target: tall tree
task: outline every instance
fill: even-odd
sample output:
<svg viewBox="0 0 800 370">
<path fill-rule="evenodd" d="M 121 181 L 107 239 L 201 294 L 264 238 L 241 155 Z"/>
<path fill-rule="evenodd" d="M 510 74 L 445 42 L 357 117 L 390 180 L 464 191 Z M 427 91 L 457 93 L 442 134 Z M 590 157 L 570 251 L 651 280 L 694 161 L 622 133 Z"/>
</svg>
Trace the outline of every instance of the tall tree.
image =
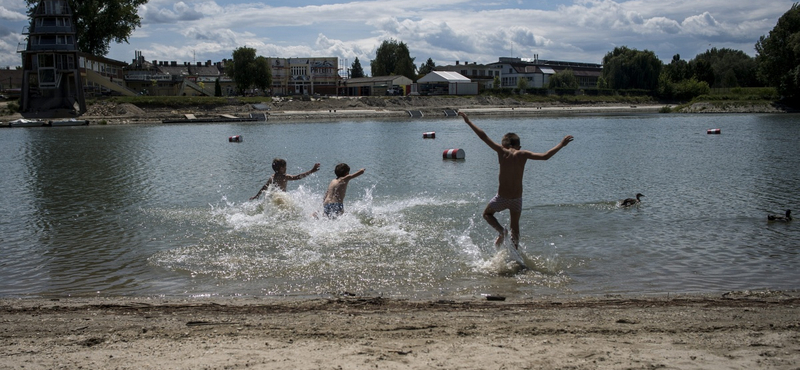
<svg viewBox="0 0 800 370">
<path fill-rule="evenodd" d="M 356 57 L 354 61 L 351 66 L 350 75 L 351 78 L 360 78 L 365 77 L 364 71 L 358 58 Z"/>
<path fill-rule="evenodd" d="M 680 54 L 677 54 L 673 56 L 672 60 L 669 64 L 665 65 L 663 71 L 666 78 L 671 82 L 678 82 L 692 77 L 688 62 L 681 59 Z"/>
<path fill-rule="evenodd" d="M 73 12 L 73 23 L 76 27 L 76 34 L 79 50 L 93 55 L 104 56 L 108 54 L 111 42 L 122 43 L 128 43 L 128 39 L 135 29 L 141 26 L 141 19 L 137 12 L 140 5 L 146 4 L 149 0 L 67 0 Z M 40 0 L 26 0 L 29 7 L 29 14 L 34 11 Z"/>
<path fill-rule="evenodd" d="M 232 62 L 225 65 L 225 73 L 233 79 L 237 88 L 239 94 L 244 94 L 255 82 L 255 71 L 256 49 L 244 46 L 236 49 L 232 52 Z"/>
<path fill-rule="evenodd" d="M 603 65 L 602 76 L 608 82 L 610 87 L 614 89 L 642 89 L 654 91 L 658 89 L 658 82 L 662 67 L 662 63 L 652 51 L 640 51 L 623 46 L 615 48 L 613 51 L 608 53 L 603 59 Z"/>
<path fill-rule="evenodd" d="M 702 61 L 707 62 L 713 73 L 713 80 L 704 79 L 697 75 L 697 79 L 707 81 L 712 87 L 728 87 L 745 86 L 747 87 L 760 86 L 756 76 L 756 63 L 755 58 L 751 57 L 742 51 L 725 48 L 719 49 L 713 48 L 705 52 L 696 56 L 694 60 L 689 63 L 692 66 Z"/>
<path fill-rule="evenodd" d="M 759 76 L 770 86 L 775 87 L 779 93 L 785 97 L 795 101 L 800 100 L 800 4 L 794 3 L 790 10 L 780 17 L 776 25 L 768 36 L 761 36 L 755 46 L 757 53 L 756 59 Z"/>
<path fill-rule="evenodd" d="M 254 80 L 252 84 L 266 94 L 270 90 L 272 82 L 272 72 L 267 59 L 262 56 L 257 56 L 253 64 L 253 70 Z"/>
<path fill-rule="evenodd" d="M 434 62 L 431 58 L 428 58 L 428 59 L 425 63 L 421 64 L 418 70 L 418 74 L 420 78 L 421 77 L 434 71 L 436 66 Z"/>
<path fill-rule="evenodd" d="M 702 58 L 693 60 L 689 64 L 692 71 L 692 76 L 695 80 L 706 82 L 709 86 L 713 86 L 716 77 L 715 76 L 714 70 L 711 64 L 708 60 Z"/>
<path fill-rule="evenodd" d="M 412 80 L 415 80 L 415 69 L 414 58 L 411 59 L 409 49 L 405 43 L 392 39 L 383 41 L 376 51 L 376 58 L 370 62 L 373 76 L 402 75 Z"/>
</svg>

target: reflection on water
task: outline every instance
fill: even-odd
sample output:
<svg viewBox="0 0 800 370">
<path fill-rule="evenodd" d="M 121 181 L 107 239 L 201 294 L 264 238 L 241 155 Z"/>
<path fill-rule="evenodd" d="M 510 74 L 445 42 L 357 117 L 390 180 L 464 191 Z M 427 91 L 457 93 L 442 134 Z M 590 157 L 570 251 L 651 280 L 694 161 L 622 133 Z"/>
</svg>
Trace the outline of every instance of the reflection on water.
<svg viewBox="0 0 800 370">
<path fill-rule="evenodd" d="M 459 119 L 206 125 L 164 125 L 11 129 L 0 132 L 0 185 L 5 190 L 0 203 L 9 216 L 0 219 L 0 296 L 117 294 L 130 295 L 289 295 L 308 296 L 347 293 L 405 297 L 455 297 L 487 294 L 520 295 L 699 292 L 760 288 L 795 289 L 800 234 L 792 223 L 768 223 L 765 216 L 798 205 L 798 158 L 792 154 L 800 133 L 793 115 L 645 115 L 639 116 L 544 118 L 475 118 L 476 123 L 495 139 L 510 131 L 521 135 L 523 149 L 546 151 L 568 133 L 577 139 L 549 161 L 530 162 L 526 170 L 521 253 L 529 269 L 521 269 L 504 250 L 493 247 L 494 232 L 481 217 L 481 211 L 496 189 L 497 164 L 493 153 Z M 339 161 L 367 172 L 351 182 L 345 203 L 346 214 L 337 220 L 317 219 L 324 191 Z M 301 173 L 320 161 L 322 170 L 289 186 L 289 190 L 248 201 L 270 174 L 273 157 L 287 158 L 289 173 Z M 620 208 L 618 202 L 639 192 L 646 194 L 640 207 Z M 464 148 L 466 160 L 441 160 L 443 149 Z M 421 132 L 437 131 L 435 140 L 421 140 Z M 230 135 L 243 135 L 244 143 L 228 143 Z M 705 135 L 711 127 L 722 128 L 722 135 Z"/>
</svg>

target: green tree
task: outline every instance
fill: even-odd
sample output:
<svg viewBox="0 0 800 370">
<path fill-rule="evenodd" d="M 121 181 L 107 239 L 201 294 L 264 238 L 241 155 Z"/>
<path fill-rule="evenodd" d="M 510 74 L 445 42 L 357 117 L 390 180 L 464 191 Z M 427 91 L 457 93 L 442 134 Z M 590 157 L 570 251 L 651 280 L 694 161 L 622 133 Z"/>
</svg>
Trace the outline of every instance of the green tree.
<svg viewBox="0 0 800 370">
<path fill-rule="evenodd" d="M 704 81 L 699 81 L 694 78 L 690 78 L 677 83 L 674 88 L 674 98 L 679 100 L 688 101 L 692 100 L 692 99 L 701 95 L 710 93 L 710 86 Z"/>
<path fill-rule="evenodd" d="M 146 4 L 148 0 L 66 0 L 73 12 L 73 23 L 76 28 L 76 35 L 79 50 L 93 55 L 104 56 L 108 54 L 111 42 L 122 43 L 128 43 L 128 39 L 135 29 L 141 26 L 141 19 L 137 12 L 140 5 Z M 31 15 L 40 0 L 26 0 Z"/>
<path fill-rule="evenodd" d="M 245 46 L 235 49 L 232 54 L 232 62 L 225 65 L 225 73 L 234 80 L 237 89 L 239 94 L 242 95 L 255 83 L 255 77 L 254 72 L 255 68 L 256 50 Z"/>
<path fill-rule="evenodd" d="M 519 77 L 517 83 L 517 89 L 520 95 L 521 94 L 522 94 L 527 90 L 528 86 L 528 79 L 525 77 Z"/>
<path fill-rule="evenodd" d="M 597 88 L 600 89 L 608 89 L 609 87 L 608 83 L 601 75 L 598 79 L 597 84 Z"/>
<path fill-rule="evenodd" d="M 767 36 L 761 36 L 755 46 L 757 54 L 756 58 L 758 75 L 768 86 L 775 87 L 778 93 L 791 100 L 796 101 L 800 100 L 800 4 L 794 3 L 790 10 L 780 17 L 775 27 Z"/>
<path fill-rule="evenodd" d="M 434 62 L 431 58 L 428 58 L 428 59 L 425 63 L 421 64 L 418 70 L 418 78 L 420 78 L 434 71 L 436 66 Z"/>
<path fill-rule="evenodd" d="M 215 81 L 215 91 L 214 96 L 219 97 L 223 96 L 222 95 L 222 91 L 221 87 L 220 80 L 218 77 Z"/>
<path fill-rule="evenodd" d="M 499 76 L 500 75 L 495 75 L 493 79 L 492 87 L 495 89 L 500 89 L 501 85 L 501 80 Z"/>
<path fill-rule="evenodd" d="M 689 65 L 687 61 L 681 59 L 680 54 L 673 55 L 672 61 L 668 64 L 664 66 L 663 71 L 668 81 L 673 82 L 678 82 L 687 79 L 691 77 L 691 71 Z"/>
<path fill-rule="evenodd" d="M 610 88 L 617 89 L 642 89 L 654 91 L 658 89 L 658 82 L 662 67 L 662 63 L 652 51 L 640 51 L 623 46 L 615 48 L 613 51 L 608 53 L 603 59 L 603 65 L 602 76 L 609 84 Z"/>
<path fill-rule="evenodd" d="M 376 51 L 376 58 L 370 62 L 373 76 L 380 76 L 401 75 L 407 77 L 412 80 L 416 78 L 414 59 L 410 57 L 409 49 L 405 43 L 392 39 L 383 41 Z"/>
<path fill-rule="evenodd" d="M 706 81 L 713 87 L 728 87 L 745 86 L 749 87 L 760 86 L 756 74 L 757 67 L 755 58 L 751 57 L 742 51 L 725 48 L 719 49 L 713 48 L 697 56 L 690 64 L 697 63 L 700 61 L 705 61 L 713 72 L 713 81 L 708 78 L 700 78 L 701 74 L 697 74 L 698 79 Z"/>
<path fill-rule="evenodd" d="M 258 56 L 255 60 L 252 67 L 253 71 L 254 78 L 253 85 L 262 91 L 262 93 L 267 94 L 271 88 L 272 80 L 272 73 L 267 59 L 262 56 Z"/>
<path fill-rule="evenodd" d="M 574 73 L 571 69 L 566 69 L 556 73 L 550 77 L 548 84 L 548 89 L 579 89 L 579 83 L 577 78 Z"/>
<path fill-rule="evenodd" d="M 703 81 L 709 84 L 709 85 L 713 85 L 715 78 L 713 67 L 709 61 L 705 59 L 695 59 L 690 62 L 690 68 L 692 71 L 692 77 L 699 81 Z"/>
<path fill-rule="evenodd" d="M 350 75 L 351 78 L 360 78 L 365 77 L 365 74 L 360 62 L 357 56 L 351 66 Z"/>
</svg>

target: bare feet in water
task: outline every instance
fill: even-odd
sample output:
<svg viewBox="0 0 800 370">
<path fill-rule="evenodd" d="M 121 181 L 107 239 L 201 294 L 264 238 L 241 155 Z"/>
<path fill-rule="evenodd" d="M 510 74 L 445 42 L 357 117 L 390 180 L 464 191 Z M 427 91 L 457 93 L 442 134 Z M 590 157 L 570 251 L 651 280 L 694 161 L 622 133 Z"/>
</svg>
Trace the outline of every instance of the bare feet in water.
<svg viewBox="0 0 800 370">
<path fill-rule="evenodd" d="M 508 230 L 504 228 L 502 233 L 499 233 L 499 234 L 495 241 L 495 247 L 499 248 L 504 242 L 505 238 L 508 234 Z"/>
</svg>

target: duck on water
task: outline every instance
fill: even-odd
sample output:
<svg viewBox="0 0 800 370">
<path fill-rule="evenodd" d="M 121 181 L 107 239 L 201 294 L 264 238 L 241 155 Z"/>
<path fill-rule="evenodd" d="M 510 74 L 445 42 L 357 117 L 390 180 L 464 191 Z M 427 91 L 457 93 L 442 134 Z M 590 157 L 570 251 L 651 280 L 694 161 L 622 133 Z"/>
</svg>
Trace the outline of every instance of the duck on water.
<svg viewBox="0 0 800 370">
<path fill-rule="evenodd" d="M 628 207 L 640 204 L 641 200 L 640 201 L 640 197 L 643 197 L 644 195 L 640 193 L 638 193 L 637 192 L 635 200 L 634 198 L 628 198 L 621 201 L 620 206 L 623 207 Z"/>
<path fill-rule="evenodd" d="M 769 214 L 767 217 L 768 221 L 774 221 L 787 222 L 792 220 L 791 214 L 791 210 L 786 209 L 788 210 L 785 211 L 785 215 L 777 215 Z"/>
</svg>

